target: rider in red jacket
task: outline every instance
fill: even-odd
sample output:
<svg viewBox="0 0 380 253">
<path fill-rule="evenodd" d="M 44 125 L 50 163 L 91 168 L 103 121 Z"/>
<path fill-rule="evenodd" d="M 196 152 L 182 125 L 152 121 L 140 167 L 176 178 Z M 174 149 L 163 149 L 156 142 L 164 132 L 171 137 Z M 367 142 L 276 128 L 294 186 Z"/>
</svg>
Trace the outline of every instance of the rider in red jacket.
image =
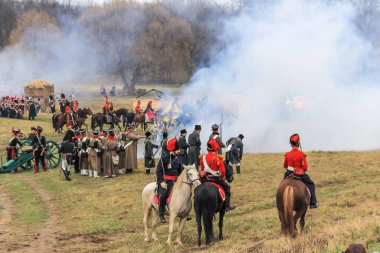
<svg viewBox="0 0 380 253">
<path fill-rule="evenodd" d="M 218 154 L 220 147 L 215 139 L 208 140 L 207 147 L 208 153 L 200 156 L 200 176 L 208 180 L 216 183 L 220 185 L 224 190 L 226 194 L 226 211 L 232 210 L 236 208 L 235 206 L 230 204 L 231 192 L 230 187 L 226 181 L 226 170 L 224 165 L 223 156 Z"/>
<path fill-rule="evenodd" d="M 315 191 L 315 184 L 306 173 L 308 166 L 306 158 L 306 154 L 304 154 L 300 148 L 300 138 L 298 134 L 295 134 L 290 137 L 290 143 L 292 147 L 292 150 L 286 153 L 284 161 L 284 167 L 286 170 L 284 177 L 285 179 L 294 175 L 300 178 L 306 185 L 310 189 L 311 194 L 310 208 L 318 208 L 317 201 Z"/>
</svg>

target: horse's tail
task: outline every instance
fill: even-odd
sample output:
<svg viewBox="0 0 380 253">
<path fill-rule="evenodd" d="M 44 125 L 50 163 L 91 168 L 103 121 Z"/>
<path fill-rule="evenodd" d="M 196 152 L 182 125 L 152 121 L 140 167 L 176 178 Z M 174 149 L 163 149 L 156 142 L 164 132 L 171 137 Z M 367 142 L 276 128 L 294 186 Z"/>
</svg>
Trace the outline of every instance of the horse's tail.
<svg viewBox="0 0 380 253">
<path fill-rule="evenodd" d="M 214 212 L 209 208 L 205 207 L 202 214 L 203 218 L 204 229 L 205 233 L 206 240 L 206 244 L 210 243 L 213 239 L 213 224 Z"/>
<path fill-rule="evenodd" d="M 52 123 L 53 129 L 55 129 L 56 131 L 57 127 L 57 119 L 56 121 L 57 115 L 55 114 L 53 114 L 52 119 Z"/>
<path fill-rule="evenodd" d="M 294 191 L 292 186 L 287 186 L 284 191 L 283 198 L 284 207 L 285 225 L 291 235 L 293 235 L 294 225 L 294 218 L 293 214 L 294 204 Z"/>
</svg>

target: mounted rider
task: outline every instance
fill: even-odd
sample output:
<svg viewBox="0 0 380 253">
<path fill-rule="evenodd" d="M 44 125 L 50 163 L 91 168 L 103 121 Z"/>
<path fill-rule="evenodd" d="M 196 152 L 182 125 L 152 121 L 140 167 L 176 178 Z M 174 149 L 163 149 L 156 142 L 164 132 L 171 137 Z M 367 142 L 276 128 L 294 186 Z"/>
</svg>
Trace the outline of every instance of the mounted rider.
<svg viewBox="0 0 380 253">
<path fill-rule="evenodd" d="M 137 104 L 135 108 L 135 112 L 136 114 L 140 114 L 141 112 L 141 101 L 139 100 L 138 99 Z"/>
<path fill-rule="evenodd" d="M 149 122 L 153 120 L 154 118 L 154 112 L 153 105 L 152 101 L 149 101 L 145 110 L 144 111 L 145 115 L 146 113 L 146 122 Z"/>
<path fill-rule="evenodd" d="M 302 180 L 306 185 L 309 189 L 311 194 L 310 209 L 318 207 L 315 190 L 315 184 L 306 173 L 308 166 L 306 158 L 306 154 L 302 152 L 300 142 L 300 138 L 298 134 L 293 134 L 290 138 L 290 143 L 292 150 L 286 153 L 284 161 L 284 167 L 286 171 L 284 175 L 284 179 L 292 177 L 293 175 Z"/>
<path fill-rule="evenodd" d="M 76 124 L 73 108 L 69 102 L 68 101 L 65 108 L 65 112 L 67 116 L 67 124 L 71 123 L 75 129 Z"/>
<path fill-rule="evenodd" d="M 158 194 L 160 202 L 159 209 L 160 223 L 166 223 L 164 212 L 165 211 L 166 199 L 169 197 L 174 186 L 174 184 L 178 177 L 181 173 L 183 169 L 183 166 L 179 156 L 180 151 L 178 142 L 176 138 L 174 138 L 168 141 L 168 148 L 169 154 L 162 157 L 159 162 L 157 168 L 156 172 L 158 189 Z"/>
<path fill-rule="evenodd" d="M 226 194 L 226 211 L 232 210 L 236 208 L 235 206 L 230 204 L 231 194 L 230 187 L 226 181 L 226 170 L 224 165 L 223 156 L 217 153 L 220 149 L 219 145 L 215 139 L 210 139 L 207 144 L 208 153 L 200 156 L 200 164 L 201 168 L 200 171 L 200 175 L 205 181 L 209 181 L 214 182 L 221 186 L 224 190 Z"/>
</svg>

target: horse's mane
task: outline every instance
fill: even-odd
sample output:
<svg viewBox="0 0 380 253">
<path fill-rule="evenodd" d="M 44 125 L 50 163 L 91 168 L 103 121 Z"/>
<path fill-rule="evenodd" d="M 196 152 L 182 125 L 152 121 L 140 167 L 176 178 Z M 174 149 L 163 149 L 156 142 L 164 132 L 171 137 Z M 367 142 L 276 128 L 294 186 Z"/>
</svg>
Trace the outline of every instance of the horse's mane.
<svg viewBox="0 0 380 253">
<path fill-rule="evenodd" d="M 177 179 L 177 180 L 174 186 L 173 190 L 181 186 L 183 182 L 183 180 L 186 175 L 186 174 L 190 168 L 186 169 L 185 167 L 183 170 Z"/>
</svg>

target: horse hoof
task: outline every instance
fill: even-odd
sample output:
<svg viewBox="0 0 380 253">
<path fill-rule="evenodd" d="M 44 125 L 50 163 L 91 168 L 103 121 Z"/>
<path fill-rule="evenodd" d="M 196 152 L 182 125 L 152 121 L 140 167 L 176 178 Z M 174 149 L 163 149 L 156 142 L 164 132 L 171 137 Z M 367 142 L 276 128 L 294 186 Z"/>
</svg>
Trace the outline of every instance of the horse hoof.
<svg viewBox="0 0 380 253">
<path fill-rule="evenodd" d="M 146 242 L 150 242 L 150 239 L 149 238 L 145 238 L 144 241 Z"/>
<path fill-rule="evenodd" d="M 221 236 L 220 235 L 219 240 L 223 240 L 223 237 Z"/>
<path fill-rule="evenodd" d="M 179 245 L 183 245 L 183 243 L 179 240 L 178 240 L 175 242 Z"/>
<path fill-rule="evenodd" d="M 158 238 L 157 237 L 153 237 L 154 242 L 155 241 L 158 241 Z"/>
</svg>

